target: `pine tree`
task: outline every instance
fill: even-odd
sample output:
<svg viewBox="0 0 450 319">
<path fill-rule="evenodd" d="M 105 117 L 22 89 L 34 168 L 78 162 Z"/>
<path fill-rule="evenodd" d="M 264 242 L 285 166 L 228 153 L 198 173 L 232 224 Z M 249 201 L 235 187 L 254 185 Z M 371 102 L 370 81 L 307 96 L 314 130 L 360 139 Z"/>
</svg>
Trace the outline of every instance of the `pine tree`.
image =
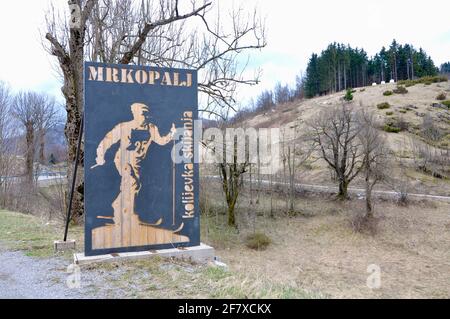
<svg viewBox="0 0 450 319">
<path fill-rule="evenodd" d="M 436 75 L 439 71 L 430 57 L 420 48 L 418 52 L 412 45 L 408 44 L 402 45 L 393 40 L 388 50 L 384 46 L 374 57 L 370 58 L 364 50 L 358 48 L 354 49 L 347 45 L 335 43 L 330 44 L 320 55 L 314 54 L 312 55 L 308 64 L 304 86 L 305 88 L 305 96 L 310 98 L 315 96 L 367 85 L 372 82 L 388 81 L 392 79 L 397 81 L 401 80 L 412 79 L 416 77 L 431 76 Z"/>
</svg>

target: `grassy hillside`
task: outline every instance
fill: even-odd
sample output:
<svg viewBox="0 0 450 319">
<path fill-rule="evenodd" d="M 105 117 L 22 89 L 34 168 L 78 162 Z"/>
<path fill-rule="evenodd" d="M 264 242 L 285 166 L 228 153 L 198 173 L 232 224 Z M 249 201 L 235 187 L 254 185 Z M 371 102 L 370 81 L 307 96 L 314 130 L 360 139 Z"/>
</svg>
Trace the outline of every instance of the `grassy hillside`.
<svg viewBox="0 0 450 319">
<path fill-rule="evenodd" d="M 397 177 L 407 176 L 412 186 L 412 191 L 433 194 L 450 195 L 449 169 L 443 168 L 437 177 L 425 169 L 418 170 L 413 159 L 420 160 L 420 155 L 413 149 L 414 145 L 426 146 L 433 151 L 444 151 L 447 163 L 449 159 L 450 133 L 450 110 L 448 105 L 450 98 L 450 82 L 433 83 L 432 81 L 422 81 L 422 83 L 405 82 L 401 87 L 407 91 L 399 92 L 397 84 L 388 84 L 371 87 L 357 88 L 353 90 L 353 99 L 350 103 L 355 110 L 363 108 L 373 110 L 376 114 L 380 133 L 385 135 L 389 146 L 397 160 L 392 162 L 393 172 Z M 307 133 L 308 129 L 307 123 L 322 110 L 344 103 L 343 98 L 346 92 L 340 92 L 330 95 L 284 104 L 269 112 L 256 114 L 238 125 L 259 128 L 280 127 L 284 130 L 286 140 L 292 139 L 294 135 L 294 127 L 297 127 L 296 136 Z M 300 173 L 298 177 L 301 182 L 332 184 L 329 171 L 323 162 L 312 159 L 303 169 L 299 169 Z M 432 139 L 428 138 L 424 128 L 424 121 L 432 122 L 434 132 L 438 132 Z M 399 171 L 399 160 L 405 168 Z"/>
</svg>

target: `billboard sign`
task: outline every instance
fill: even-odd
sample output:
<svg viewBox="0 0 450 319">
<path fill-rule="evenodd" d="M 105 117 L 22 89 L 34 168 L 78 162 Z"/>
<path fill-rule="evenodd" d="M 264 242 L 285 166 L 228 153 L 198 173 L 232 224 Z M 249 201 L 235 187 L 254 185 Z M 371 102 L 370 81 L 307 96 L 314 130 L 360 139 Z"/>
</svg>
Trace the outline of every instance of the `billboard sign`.
<svg viewBox="0 0 450 319">
<path fill-rule="evenodd" d="M 197 152 L 194 140 L 196 133 L 194 123 L 198 116 L 197 85 L 197 72 L 190 70 L 85 62 L 85 150 L 84 154 L 85 180 L 85 256 L 180 247 L 196 246 L 200 244 L 198 193 L 199 189 Z"/>
</svg>

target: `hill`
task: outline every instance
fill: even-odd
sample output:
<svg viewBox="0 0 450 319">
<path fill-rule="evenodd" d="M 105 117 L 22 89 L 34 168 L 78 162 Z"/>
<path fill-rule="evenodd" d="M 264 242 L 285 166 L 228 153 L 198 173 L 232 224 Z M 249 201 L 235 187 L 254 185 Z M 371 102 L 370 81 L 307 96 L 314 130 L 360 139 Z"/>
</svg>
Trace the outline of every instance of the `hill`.
<svg viewBox="0 0 450 319">
<path fill-rule="evenodd" d="M 449 152 L 450 140 L 450 111 L 446 103 L 437 99 L 438 95 L 445 95 L 446 100 L 450 100 L 450 82 L 432 83 L 426 80 L 422 83 L 406 83 L 407 94 L 392 94 L 387 96 L 385 92 L 396 90 L 398 84 L 387 84 L 368 87 L 357 88 L 353 90 L 353 101 L 349 103 L 356 110 L 363 108 L 369 109 L 374 111 L 378 121 L 380 132 L 386 137 L 389 147 L 394 155 L 391 163 L 396 180 L 407 179 L 411 191 L 429 194 L 450 196 L 450 156 Z M 340 92 L 329 95 L 288 103 L 277 107 L 269 112 L 256 114 L 236 125 L 246 127 L 264 128 L 281 127 L 286 140 L 293 140 L 295 128 L 297 126 L 295 136 L 304 135 L 308 129 L 307 123 L 319 112 L 343 103 L 344 92 Z M 302 183 L 327 184 L 333 185 L 329 171 L 324 163 L 313 156 L 307 163 L 303 163 L 296 180 Z M 393 186 L 384 185 L 380 188 L 389 188 Z M 385 104 L 384 108 L 379 106 L 381 104 Z M 355 186 L 361 183 L 357 180 Z M 435 159 L 439 157 L 439 164 Z"/>
</svg>

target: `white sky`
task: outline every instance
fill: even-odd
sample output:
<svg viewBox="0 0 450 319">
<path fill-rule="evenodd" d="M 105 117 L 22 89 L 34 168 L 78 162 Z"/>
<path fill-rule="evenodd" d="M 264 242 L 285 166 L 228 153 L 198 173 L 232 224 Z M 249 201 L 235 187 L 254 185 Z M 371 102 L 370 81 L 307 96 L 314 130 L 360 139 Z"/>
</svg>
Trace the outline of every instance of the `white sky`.
<svg viewBox="0 0 450 319">
<path fill-rule="evenodd" d="M 260 67 L 263 71 L 262 83 L 257 87 L 240 89 L 241 100 L 245 100 L 266 88 L 272 88 L 276 82 L 293 83 L 295 75 L 305 70 L 308 59 L 313 52 L 318 53 L 330 43 L 336 41 L 365 49 L 372 56 L 384 46 L 388 46 L 394 38 L 401 43 L 410 43 L 417 47 L 423 47 L 437 65 L 450 60 L 450 1 L 444 0 L 410 1 L 404 0 L 345 0 L 341 1 L 325 0 L 299 1 L 293 0 L 235 0 L 247 8 L 257 4 L 261 13 L 267 20 L 268 46 L 260 52 L 252 54 L 250 68 Z M 7 81 L 14 90 L 28 89 L 47 92 L 61 98 L 60 89 L 61 85 L 56 77 L 51 65 L 52 58 L 42 48 L 40 30 L 43 26 L 44 12 L 50 0 L 15 0 L 2 3 L 0 11 L 0 33 L 2 41 L 0 53 L 0 80 Z M 67 0 L 53 0 L 60 5 L 66 5 Z"/>
</svg>

